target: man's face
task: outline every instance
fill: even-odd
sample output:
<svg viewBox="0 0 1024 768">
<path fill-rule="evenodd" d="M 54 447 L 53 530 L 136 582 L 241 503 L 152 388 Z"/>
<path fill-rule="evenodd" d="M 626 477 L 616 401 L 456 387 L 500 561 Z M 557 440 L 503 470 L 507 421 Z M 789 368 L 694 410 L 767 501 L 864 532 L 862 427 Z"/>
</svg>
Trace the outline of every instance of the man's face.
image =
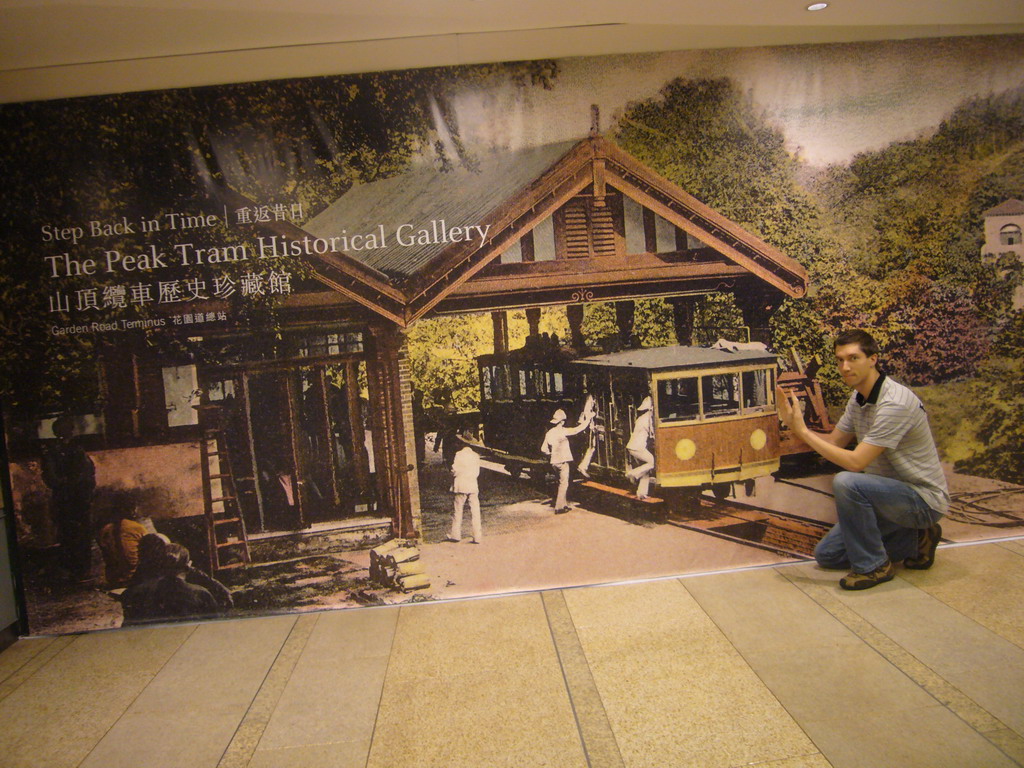
<svg viewBox="0 0 1024 768">
<path fill-rule="evenodd" d="M 839 371 L 845 383 L 852 388 L 856 389 L 867 381 L 875 370 L 878 355 L 866 356 L 859 344 L 854 343 L 840 346 L 835 349 L 835 354 Z"/>
</svg>

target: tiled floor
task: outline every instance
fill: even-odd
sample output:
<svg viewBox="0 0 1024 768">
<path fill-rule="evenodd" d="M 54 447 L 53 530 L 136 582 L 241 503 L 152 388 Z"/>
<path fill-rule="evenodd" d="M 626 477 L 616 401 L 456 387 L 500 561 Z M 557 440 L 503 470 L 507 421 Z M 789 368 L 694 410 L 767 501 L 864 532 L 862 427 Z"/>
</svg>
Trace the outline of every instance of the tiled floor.
<svg viewBox="0 0 1024 768">
<path fill-rule="evenodd" d="M 1024 539 L 942 549 L 931 572 L 900 571 L 897 580 L 860 594 L 837 589 L 838 574 L 804 564 L 611 586 L 576 588 L 493 598 L 137 629 L 21 641 L 0 655 L 0 762 L 5 768 L 83 766 L 91 768 L 243 768 L 577 766 L 836 768 L 989 768 L 1024 765 Z"/>
</svg>

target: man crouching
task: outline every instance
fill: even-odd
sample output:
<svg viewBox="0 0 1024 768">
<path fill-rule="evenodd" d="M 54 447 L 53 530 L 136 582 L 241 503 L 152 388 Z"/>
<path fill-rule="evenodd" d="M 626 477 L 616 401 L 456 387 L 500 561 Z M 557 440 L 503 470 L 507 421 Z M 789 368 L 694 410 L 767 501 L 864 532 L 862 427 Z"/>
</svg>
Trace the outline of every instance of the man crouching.
<svg viewBox="0 0 1024 768">
<path fill-rule="evenodd" d="M 942 530 L 937 521 L 948 510 L 949 494 L 923 404 L 912 391 L 877 370 L 878 345 L 869 333 L 855 329 L 840 333 L 833 346 L 842 380 L 854 390 L 835 429 L 827 437 L 813 432 L 805 425 L 796 397 L 777 390 L 779 416 L 796 437 L 829 461 L 847 471 L 838 472 L 833 483 L 838 523 L 816 546 L 814 556 L 821 567 L 852 569 L 839 583 L 843 589 L 860 590 L 894 579 L 893 561 L 902 560 L 908 569 L 926 569 L 932 566 Z M 856 436 L 856 448 L 847 448 Z"/>
</svg>

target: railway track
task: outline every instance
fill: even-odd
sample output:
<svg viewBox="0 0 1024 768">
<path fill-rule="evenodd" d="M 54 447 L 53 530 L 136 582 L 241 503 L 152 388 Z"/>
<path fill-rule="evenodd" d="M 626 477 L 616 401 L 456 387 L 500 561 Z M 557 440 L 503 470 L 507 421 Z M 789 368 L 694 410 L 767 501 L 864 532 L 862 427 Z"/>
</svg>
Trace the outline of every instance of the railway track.
<svg viewBox="0 0 1024 768">
<path fill-rule="evenodd" d="M 1011 487 L 985 491 L 952 493 L 948 517 L 952 520 L 963 523 L 993 527 L 1017 527 L 1024 524 L 1024 501 L 1021 497 L 1024 492 L 1023 487 Z"/>
<path fill-rule="evenodd" d="M 602 507 L 606 507 L 608 501 L 613 501 L 620 512 L 627 511 L 690 530 L 773 552 L 780 555 L 806 560 L 813 559 L 813 549 L 822 536 L 831 528 L 829 524 L 731 499 L 719 499 L 701 494 L 694 497 L 691 508 L 684 513 L 673 511 L 663 499 L 652 497 L 641 500 L 628 491 L 590 480 L 578 484 L 580 491 L 603 501 Z"/>
</svg>

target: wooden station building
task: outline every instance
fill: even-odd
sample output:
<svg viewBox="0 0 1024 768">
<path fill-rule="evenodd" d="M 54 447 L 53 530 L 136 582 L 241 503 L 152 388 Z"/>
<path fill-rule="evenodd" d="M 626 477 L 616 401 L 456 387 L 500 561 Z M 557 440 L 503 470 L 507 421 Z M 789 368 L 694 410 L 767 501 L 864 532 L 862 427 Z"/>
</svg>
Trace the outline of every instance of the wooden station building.
<svg viewBox="0 0 1024 768">
<path fill-rule="evenodd" d="M 505 152 L 479 162 L 477 168 L 442 171 L 429 166 L 373 183 L 357 185 L 299 230 L 284 224 L 276 229 L 278 236 L 293 238 L 309 235 L 322 239 L 372 232 L 381 227 L 391 236 L 383 248 L 313 257 L 318 279 L 360 309 L 351 315 L 366 323 L 364 357 L 369 370 L 370 404 L 378 494 L 396 536 L 415 537 L 419 531 L 419 504 L 412 418 L 412 391 L 405 354 L 404 329 L 421 318 L 437 313 L 493 312 L 496 351 L 507 346 L 506 310 L 524 308 L 535 331 L 541 305 L 566 305 L 573 337 L 580 335 L 584 303 L 615 301 L 622 334 L 629 334 L 633 298 L 665 297 L 673 306 L 678 343 L 691 343 L 694 301 L 704 293 L 732 292 L 748 327 L 765 329 L 772 313 L 785 297 L 799 297 L 806 292 L 807 274 L 800 265 L 651 170 L 609 140 L 595 135 L 579 141 Z M 318 317 L 321 308 L 296 309 L 297 316 Z"/>
</svg>

